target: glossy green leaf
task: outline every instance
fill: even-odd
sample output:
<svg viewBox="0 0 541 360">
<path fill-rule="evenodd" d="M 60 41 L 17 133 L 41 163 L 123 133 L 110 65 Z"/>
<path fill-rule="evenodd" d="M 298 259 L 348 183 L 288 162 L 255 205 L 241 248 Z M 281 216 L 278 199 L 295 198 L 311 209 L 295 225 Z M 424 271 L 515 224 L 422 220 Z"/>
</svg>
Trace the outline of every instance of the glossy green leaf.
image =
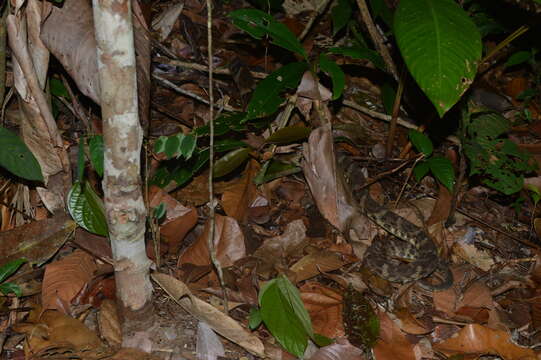
<svg viewBox="0 0 541 360">
<path fill-rule="evenodd" d="M 335 35 L 342 29 L 346 26 L 349 21 L 351 17 L 352 11 L 351 5 L 349 0 L 338 0 L 335 6 L 331 10 L 331 16 L 333 24 L 333 36 Z"/>
<path fill-rule="evenodd" d="M 251 308 L 249 316 L 249 320 L 248 325 L 251 330 L 254 330 L 259 327 L 262 322 L 262 320 L 261 313 L 259 309 L 254 307 L 255 308 Z"/>
<path fill-rule="evenodd" d="M 280 95 L 284 91 L 288 88 L 296 88 L 301 80 L 303 74 L 307 68 L 307 64 L 303 62 L 295 62 L 284 66 L 270 74 L 258 84 L 247 107 L 247 113 L 244 121 L 266 116 L 273 114 L 284 100 Z"/>
<path fill-rule="evenodd" d="M 276 45 L 301 55 L 305 58 L 307 58 L 306 52 L 299 40 L 296 37 L 285 25 L 277 21 L 270 15 L 258 9 L 242 9 L 231 12 L 228 16 L 232 19 L 233 24 L 245 31 L 253 37 L 260 40 L 265 35 L 269 35 L 272 40 L 272 43 Z"/>
<path fill-rule="evenodd" d="M 16 284 L 12 283 L 7 282 L 9 283 L 6 283 L 0 284 L 0 292 L 6 295 L 12 293 L 16 295 L 17 297 L 21 297 L 22 295 L 22 291 L 20 287 Z"/>
<path fill-rule="evenodd" d="M 104 173 L 104 141 L 102 135 L 95 135 L 91 137 L 90 136 L 89 145 L 90 159 L 93 167 L 100 177 L 103 177 Z"/>
<path fill-rule="evenodd" d="M 309 315 L 304 306 L 297 288 L 284 276 L 282 275 L 277 278 L 270 281 L 261 289 L 259 297 L 260 305 L 260 310 L 263 321 L 270 332 L 287 351 L 299 358 L 303 355 L 308 343 L 308 339 L 314 337 L 313 329 Z"/>
<path fill-rule="evenodd" d="M 505 61 L 504 67 L 508 67 L 518 65 L 526 62 L 530 60 L 532 57 L 531 53 L 528 51 L 520 51 L 511 55 L 506 62 Z"/>
<path fill-rule="evenodd" d="M 5 264 L 0 267 L 0 283 L 2 282 L 17 271 L 21 265 L 28 261 L 25 259 L 15 259 Z"/>
<path fill-rule="evenodd" d="M 427 157 L 431 155 L 433 151 L 433 146 L 432 142 L 428 136 L 416 130 L 409 130 L 409 136 L 410 140 L 417 150 L 422 153 Z"/>
<path fill-rule="evenodd" d="M 428 163 L 426 161 L 422 161 L 418 163 L 417 163 L 413 169 L 413 173 L 417 182 L 421 181 L 428 173 L 430 171 L 430 167 Z"/>
<path fill-rule="evenodd" d="M 375 66 L 379 69 L 385 72 L 387 71 L 385 64 L 382 58 L 378 53 L 371 49 L 365 48 L 358 46 L 353 47 L 340 47 L 330 48 L 329 51 L 330 53 L 335 54 L 347 56 L 352 58 L 360 60 L 365 59 L 370 61 Z"/>
<path fill-rule="evenodd" d="M 331 78 L 333 85 L 333 95 L 332 100 L 336 100 L 341 96 L 345 86 L 345 75 L 341 68 L 334 61 L 329 58 L 324 54 L 321 54 L 319 58 L 319 65 L 321 70 L 327 74 Z"/>
<path fill-rule="evenodd" d="M 292 126 L 288 126 L 278 130 L 271 134 L 266 140 L 267 143 L 280 144 L 286 144 L 295 142 L 301 140 L 305 139 L 310 135 L 311 129 L 307 127 L 303 126 L 294 125 Z"/>
<path fill-rule="evenodd" d="M 161 202 L 158 206 L 153 209 L 153 217 L 158 220 L 159 220 L 165 215 L 166 211 L 166 207 L 165 203 Z"/>
<path fill-rule="evenodd" d="M 471 84 L 476 74 L 478 62 L 481 58 L 482 46 L 479 31 L 466 12 L 453 0 L 401 0 L 395 13 L 394 30 L 399 49 L 410 72 L 423 91 L 432 102 L 441 117 L 456 103 Z"/>
<path fill-rule="evenodd" d="M 450 191 L 452 192 L 453 190 L 455 179 L 455 175 L 453 167 L 451 161 L 447 158 L 435 156 L 427 160 L 429 166 L 432 173 L 436 178 L 440 182 Z"/>
<path fill-rule="evenodd" d="M 108 231 L 104 206 L 102 201 L 86 181 L 83 186 L 80 182 L 75 182 L 69 192 L 67 204 L 69 213 L 78 225 L 90 232 L 103 236 L 108 236 Z"/>
<path fill-rule="evenodd" d="M 16 134 L 5 128 L 0 127 L 0 166 L 3 167 L 15 175 L 28 180 L 43 182 L 43 177 L 40 165 L 32 153 L 25 144 Z"/>
<path fill-rule="evenodd" d="M 248 159 L 250 150 L 249 148 L 242 148 L 231 151 L 219 159 L 215 162 L 213 174 L 216 178 L 224 176 L 232 172 L 233 171 Z"/>
<path fill-rule="evenodd" d="M 190 159 L 196 147 L 197 142 L 197 138 L 194 136 L 189 134 L 184 136 L 180 145 L 180 152 L 185 159 Z"/>
</svg>

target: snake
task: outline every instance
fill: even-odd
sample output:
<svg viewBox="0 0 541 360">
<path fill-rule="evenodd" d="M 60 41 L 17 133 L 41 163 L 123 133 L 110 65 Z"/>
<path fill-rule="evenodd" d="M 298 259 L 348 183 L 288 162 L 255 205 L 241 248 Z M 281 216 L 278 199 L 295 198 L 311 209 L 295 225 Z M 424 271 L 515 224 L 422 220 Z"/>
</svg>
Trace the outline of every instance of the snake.
<svg viewBox="0 0 541 360">
<path fill-rule="evenodd" d="M 357 202 L 360 212 L 378 226 L 394 236 L 388 237 L 384 239 L 376 238 L 367 249 L 364 255 L 364 265 L 372 272 L 382 278 L 392 282 L 404 283 L 419 281 L 419 285 L 428 290 L 434 291 L 445 290 L 453 285 L 453 276 L 447 263 L 438 256 L 438 248 L 424 229 L 415 225 L 406 219 L 398 215 L 376 201 L 370 195 L 367 187 L 362 184 L 365 177 L 361 166 L 350 156 L 338 152 L 337 159 L 337 164 L 350 188 L 353 197 Z M 438 283 L 429 282 L 427 278 L 436 272 L 441 274 L 441 279 Z"/>
</svg>

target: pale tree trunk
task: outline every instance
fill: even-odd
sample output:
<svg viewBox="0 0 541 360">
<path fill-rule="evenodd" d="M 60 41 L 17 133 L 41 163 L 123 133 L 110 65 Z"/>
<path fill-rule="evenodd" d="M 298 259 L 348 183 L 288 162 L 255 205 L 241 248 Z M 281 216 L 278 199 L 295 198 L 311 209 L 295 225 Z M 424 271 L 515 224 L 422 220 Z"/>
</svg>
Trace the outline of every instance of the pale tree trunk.
<svg viewBox="0 0 541 360">
<path fill-rule="evenodd" d="M 143 133 L 138 118 L 136 70 L 130 0 L 93 0 L 94 21 L 98 52 L 98 67 L 101 90 L 101 103 L 104 139 L 104 174 L 103 185 L 106 214 L 109 227 L 109 234 L 115 263 L 115 274 L 118 296 L 125 309 L 135 311 L 143 308 L 150 298 L 152 289 L 149 277 L 149 268 L 151 263 L 146 254 L 144 242 L 146 211 L 142 195 L 140 168 L 140 157 Z"/>
</svg>

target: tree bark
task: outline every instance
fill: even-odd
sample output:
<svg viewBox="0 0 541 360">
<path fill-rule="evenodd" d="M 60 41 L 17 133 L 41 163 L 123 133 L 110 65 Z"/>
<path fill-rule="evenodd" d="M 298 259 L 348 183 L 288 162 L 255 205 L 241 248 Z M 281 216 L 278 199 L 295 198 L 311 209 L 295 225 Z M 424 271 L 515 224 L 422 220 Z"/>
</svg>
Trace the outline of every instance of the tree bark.
<svg viewBox="0 0 541 360">
<path fill-rule="evenodd" d="M 97 56 L 101 93 L 101 103 L 104 138 L 104 176 L 103 183 L 105 206 L 115 266 L 115 274 L 118 297 L 125 308 L 133 311 L 142 309 L 151 297 L 152 288 L 149 277 L 149 268 L 151 263 L 146 254 L 144 241 L 146 213 L 142 192 L 140 170 L 140 157 L 143 134 L 138 118 L 136 68 L 130 0 L 93 0 L 94 22 L 97 44 Z"/>
</svg>

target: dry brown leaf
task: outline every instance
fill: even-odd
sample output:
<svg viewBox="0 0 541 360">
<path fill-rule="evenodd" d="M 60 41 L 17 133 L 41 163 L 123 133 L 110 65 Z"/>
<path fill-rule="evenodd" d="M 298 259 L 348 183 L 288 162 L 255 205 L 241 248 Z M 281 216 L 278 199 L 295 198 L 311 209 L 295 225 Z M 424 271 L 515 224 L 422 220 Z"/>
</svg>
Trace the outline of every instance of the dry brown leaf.
<svg viewBox="0 0 541 360">
<path fill-rule="evenodd" d="M 414 317 L 412 313 L 406 308 L 397 309 L 394 314 L 400 322 L 399 324 L 402 331 L 410 334 L 417 335 L 422 335 L 427 334 L 432 331 L 432 327 Z"/>
<path fill-rule="evenodd" d="M 246 256 L 244 236 L 236 220 L 230 217 L 216 215 L 215 222 L 215 230 L 214 245 L 216 249 L 217 258 L 220 262 L 222 267 L 232 266 L 234 262 Z M 179 258 L 178 264 L 181 265 L 187 263 L 204 266 L 210 264 L 210 258 L 207 241 L 209 234 L 209 222 L 207 221 L 204 231 L 198 238 Z"/>
<path fill-rule="evenodd" d="M 286 258 L 299 250 L 306 237 L 306 228 L 302 220 L 298 219 L 288 224 L 283 234 L 266 240 L 254 253 L 253 256 L 272 264 L 276 263 Z"/>
<path fill-rule="evenodd" d="M 469 324 L 464 327 L 454 336 L 441 343 L 434 345 L 434 348 L 449 356 L 456 354 L 465 354 L 487 355 L 485 354 L 497 355 L 507 360 L 531 360 L 538 359 L 535 352 L 531 349 L 521 347 L 513 343 L 509 334 L 503 331 L 491 329 L 478 324 Z"/>
<path fill-rule="evenodd" d="M 358 348 L 350 344 L 348 340 L 344 338 L 338 338 L 336 342 L 330 345 L 321 348 L 308 359 L 311 360 L 364 360 L 363 352 Z"/>
<path fill-rule="evenodd" d="M 154 208 L 163 203 L 165 204 L 166 208 L 165 220 L 160 224 L 160 236 L 166 240 L 169 246 L 169 252 L 175 254 L 177 253 L 180 245 L 186 234 L 196 225 L 198 216 L 195 207 L 186 207 L 164 191 L 156 186 L 152 186 L 149 191 L 150 207 Z"/>
<path fill-rule="evenodd" d="M 301 298 L 310 316 L 315 333 L 321 334 L 330 338 L 335 338 L 344 336 L 344 330 L 342 318 L 342 296 L 334 290 L 315 282 L 306 283 L 300 288 Z"/>
<path fill-rule="evenodd" d="M 375 355 L 378 360 L 394 360 L 398 359 L 403 360 L 416 360 L 418 359 L 415 353 L 414 346 L 407 339 L 405 335 L 390 317 L 381 311 L 378 311 L 378 316 L 380 320 L 380 338 L 373 349 Z"/>
<path fill-rule="evenodd" d="M 206 322 L 210 327 L 223 336 L 244 348 L 252 354 L 263 357 L 264 353 L 264 347 L 259 338 L 249 332 L 245 329 L 235 320 L 221 312 L 211 305 L 198 298 L 192 294 L 184 283 L 168 275 L 159 273 L 154 273 L 150 276 L 182 307 L 200 320 Z"/>
<path fill-rule="evenodd" d="M 246 218 L 247 210 L 257 196 L 257 190 L 253 180 L 260 168 L 260 166 L 255 160 L 251 160 L 246 167 L 242 177 L 229 184 L 224 191 L 221 200 L 222 205 L 227 215 L 234 218 L 241 223 L 245 222 Z"/>
<path fill-rule="evenodd" d="M 116 305 L 114 301 L 107 299 L 102 302 L 98 316 L 98 324 L 101 337 L 106 340 L 109 345 L 114 346 L 119 346 L 122 342 L 122 330 L 120 321 Z"/>
<path fill-rule="evenodd" d="M 356 257 L 337 253 L 337 252 L 325 250 L 321 250 L 316 252 L 306 255 L 290 267 L 290 270 L 295 273 L 295 281 L 299 282 L 310 278 L 320 274 L 323 272 L 330 272 L 338 269 L 347 264 L 352 263 L 358 260 Z"/>
<path fill-rule="evenodd" d="M 92 256 L 87 253 L 77 249 L 76 251 L 62 259 L 47 265 L 45 271 L 42 287 L 42 305 L 44 309 L 54 309 L 64 313 L 69 313 L 71 310 L 70 306 L 72 301 L 92 279 L 97 268 Z"/>
</svg>

